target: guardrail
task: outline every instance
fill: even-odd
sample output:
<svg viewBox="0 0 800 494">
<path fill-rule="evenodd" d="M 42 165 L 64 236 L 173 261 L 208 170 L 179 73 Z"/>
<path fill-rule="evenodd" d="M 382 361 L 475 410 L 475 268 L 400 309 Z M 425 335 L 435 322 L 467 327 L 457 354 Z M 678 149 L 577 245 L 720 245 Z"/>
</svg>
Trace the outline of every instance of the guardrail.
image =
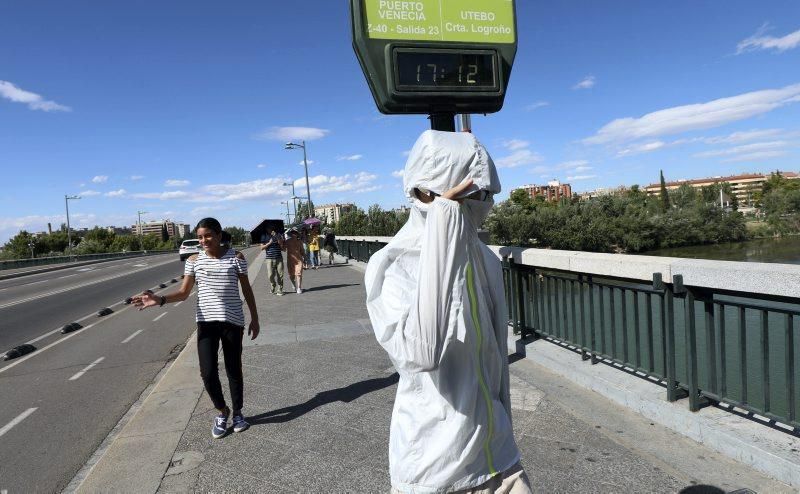
<svg viewBox="0 0 800 494">
<path fill-rule="evenodd" d="M 177 252 L 177 249 L 173 250 L 153 251 L 138 251 L 111 253 L 81 255 L 75 256 L 62 256 L 44 257 L 28 259 L 6 260 L 0 262 L 0 271 L 14 269 L 44 265 L 60 264 L 70 262 L 78 262 L 119 258 L 146 256 Z"/>
<path fill-rule="evenodd" d="M 800 266 L 759 263 L 746 263 L 513 248 L 490 246 L 502 261 L 510 321 L 515 333 L 530 340 L 543 338 L 580 353 L 583 359 L 597 365 L 600 361 L 664 386 L 669 402 L 687 397 L 691 411 L 698 411 L 705 403 L 724 403 L 790 426 L 799 432 L 797 384 L 800 378 L 796 355 L 800 354 L 800 339 L 794 336 L 800 329 Z M 384 238 L 337 239 L 341 255 L 364 262 L 389 240 Z"/>
</svg>

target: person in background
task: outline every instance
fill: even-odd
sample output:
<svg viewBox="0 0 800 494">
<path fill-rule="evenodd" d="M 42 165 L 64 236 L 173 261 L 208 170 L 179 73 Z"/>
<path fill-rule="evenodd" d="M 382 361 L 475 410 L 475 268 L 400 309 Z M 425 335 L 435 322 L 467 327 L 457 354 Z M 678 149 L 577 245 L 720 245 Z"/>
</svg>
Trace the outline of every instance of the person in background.
<svg viewBox="0 0 800 494">
<path fill-rule="evenodd" d="M 319 232 L 316 226 L 312 228 L 309 238 L 309 247 L 310 263 L 313 269 L 318 269 L 320 262 L 320 245 L 321 241 L 320 237 Z"/>
<path fill-rule="evenodd" d="M 304 255 L 303 246 L 296 229 L 293 228 L 289 230 L 289 238 L 285 244 L 289 278 L 297 294 L 302 294 L 302 283 L 303 263 Z"/>
<path fill-rule="evenodd" d="M 338 252 L 338 249 L 336 244 L 335 235 L 332 230 L 328 230 L 325 232 L 323 245 L 328 254 L 329 265 L 331 265 L 334 258 L 334 254 Z"/>
<path fill-rule="evenodd" d="M 201 375 L 206 390 L 219 414 L 214 420 L 211 434 L 215 439 L 223 437 L 228 431 L 228 421 L 232 414 L 233 432 L 241 432 L 250 427 L 242 415 L 243 400 L 242 343 L 245 323 L 239 286 L 247 303 L 251 318 L 247 334 L 253 339 L 258 336 L 260 329 L 255 300 L 248 277 L 247 263 L 242 253 L 222 246 L 222 231 L 220 223 L 215 218 L 205 218 L 198 223 L 196 230 L 197 237 L 204 251 L 187 258 L 182 286 L 177 291 L 163 295 L 157 295 L 150 291 L 132 297 L 132 303 L 141 310 L 147 308 L 187 300 L 196 282 L 198 289 L 196 312 L 197 330 L 197 344 Z M 226 404 L 218 373 L 218 349 L 221 341 L 226 371 L 229 382 L 233 411 Z"/>
<path fill-rule="evenodd" d="M 265 251 L 265 260 L 267 267 L 271 289 L 271 293 L 279 296 L 283 296 L 283 277 L 284 271 L 282 251 L 285 250 L 283 236 L 279 234 L 273 226 L 270 230 L 270 236 L 267 242 L 262 244 L 260 249 Z"/>
<path fill-rule="evenodd" d="M 303 225 L 299 233 L 299 239 L 302 243 L 304 252 L 303 263 L 303 269 L 308 269 L 310 260 L 309 242 L 309 238 L 308 229 L 307 225 Z"/>
</svg>

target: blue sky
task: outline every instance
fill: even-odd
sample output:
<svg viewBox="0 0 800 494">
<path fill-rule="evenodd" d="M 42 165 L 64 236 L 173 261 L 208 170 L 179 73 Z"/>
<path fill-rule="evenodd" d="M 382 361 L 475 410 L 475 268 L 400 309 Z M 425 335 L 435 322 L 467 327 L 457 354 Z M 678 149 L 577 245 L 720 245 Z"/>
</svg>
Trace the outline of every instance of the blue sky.
<svg viewBox="0 0 800 494">
<path fill-rule="evenodd" d="M 213 214 L 225 225 L 252 227 L 262 218 L 282 216 L 290 190 L 281 184 L 294 180 L 304 189 L 302 152 L 282 150 L 287 138 L 308 140 L 312 198 L 316 204 L 343 201 L 394 208 L 405 203 L 396 172 L 404 167 L 405 153 L 428 124 L 424 116 L 383 116 L 377 112 L 351 46 L 348 8 L 345 1 L 311 0 L 304 2 L 32 2 L 4 1 L 0 23 L 0 163 L 7 183 L 0 200 L 0 243 L 24 228 L 36 232 L 65 221 L 64 193 L 83 196 L 69 205 L 73 226 L 132 225 L 141 209 L 149 221 L 165 218 L 190 223 Z M 800 170 L 800 2 L 786 1 L 679 0 L 670 2 L 561 0 L 517 2 L 519 49 L 503 111 L 473 118 L 473 129 L 499 165 L 504 199 L 513 187 L 559 179 L 579 190 L 656 182 L 660 168 L 669 180 L 761 170 Z"/>
</svg>

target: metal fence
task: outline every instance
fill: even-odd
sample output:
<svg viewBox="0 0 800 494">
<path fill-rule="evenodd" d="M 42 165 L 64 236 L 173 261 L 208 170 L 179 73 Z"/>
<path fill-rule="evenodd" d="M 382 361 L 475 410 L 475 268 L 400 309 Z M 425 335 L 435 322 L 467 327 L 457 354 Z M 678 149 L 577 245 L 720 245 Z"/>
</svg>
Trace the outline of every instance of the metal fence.
<svg viewBox="0 0 800 494">
<path fill-rule="evenodd" d="M 529 339 L 544 338 L 575 350 L 593 364 L 604 362 L 665 386 L 668 401 L 688 398 L 690 410 L 697 411 L 706 403 L 724 403 L 790 426 L 799 432 L 797 383 L 800 379 L 796 356 L 800 354 L 800 339 L 793 334 L 800 330 L 800 299 L 684 285 L 682 277 L 678 274 L 671 280 L 663 280 L 660 273 L 654 274 L 650 282 L 519 264 L 510 259 L 502 261 L 510 321 L 516 334 Z M 364 262 L 386 243 L 366 240 L 337 240 L 341 255 Z"/>
<path fill-rule="evenodd" d="M 177 250 L 168 250 L 164 251 L 138 251 L 111 253 L 81 255 L 73 256 L 61 256 L 45 257 L 26 259 L 8 260 L 0 261 L 0 271 L 5 270 L 22 268 L 65 263 L 70 262 L 80 262 L 131 257 L 154 255 L 177 252 Z"/>
</svg>

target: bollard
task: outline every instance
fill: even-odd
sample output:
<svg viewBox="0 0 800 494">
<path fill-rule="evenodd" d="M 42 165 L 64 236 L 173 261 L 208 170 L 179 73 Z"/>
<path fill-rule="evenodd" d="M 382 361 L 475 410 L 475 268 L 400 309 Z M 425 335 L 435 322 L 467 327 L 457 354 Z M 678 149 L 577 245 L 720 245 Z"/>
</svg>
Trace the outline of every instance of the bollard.
<svg viewBox="0 0 800 494">
<path fill-rule="evenodd" d="M 113 313 L 113 310 L 107 307 L 98 311 L 97 315 L 98 317 L 102 317 Z"/>
<path fill-rule="evenodd" d="M 6 361 L 17 358 L 30 353 L 36 350 L 35 346 L 28 344 L 24 344 L 13 348 L 5 353 L 4 360 Z"/>
<path fill-rule="evenodd" d="M 74 322 L 64 326 L 61 330 L 61 334 L 65 334 L 76 331 L 83 328 L 82 327 L 78 322 Z"/>
</svg>

